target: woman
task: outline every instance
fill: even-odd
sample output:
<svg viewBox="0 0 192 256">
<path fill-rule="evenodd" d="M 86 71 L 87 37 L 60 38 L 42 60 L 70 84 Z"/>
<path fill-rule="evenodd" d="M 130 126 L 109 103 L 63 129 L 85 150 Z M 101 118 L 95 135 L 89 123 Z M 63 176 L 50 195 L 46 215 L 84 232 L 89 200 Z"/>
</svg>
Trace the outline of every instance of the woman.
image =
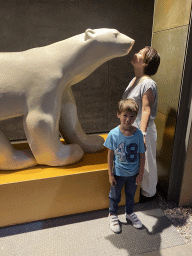
<svg viewBox="0 0 192 256">
<path fill-rule="evenodd" d="M 156 194 L 157 177 L 156 154 L 156 144 L 157 134 L 156 127 L 154 122 L 157 112 L 157 102 L 158 98 L 156 82 L 151 79 L 152 75 L 156 74 L 160 63 L 160 57 L 157 51 L 152 47 L 147 46 L 135 54 L 131 62 L 134 68 L 135 76 L 131 81 L 125 91 L 122 97 L 123 99 L 128 98 L 133 98 L 138 103 L 139 107 L 139 112 L 136 120 L 134 124 L 136 127 L 140 128 L 143 133 L 144 137 L 144 141 L 146 148 L 146 158 L 144 175 L 142 184 L 141 185 L 141 195 L 140 202 L 144 202 L 152 199 Z"/>
</svg>

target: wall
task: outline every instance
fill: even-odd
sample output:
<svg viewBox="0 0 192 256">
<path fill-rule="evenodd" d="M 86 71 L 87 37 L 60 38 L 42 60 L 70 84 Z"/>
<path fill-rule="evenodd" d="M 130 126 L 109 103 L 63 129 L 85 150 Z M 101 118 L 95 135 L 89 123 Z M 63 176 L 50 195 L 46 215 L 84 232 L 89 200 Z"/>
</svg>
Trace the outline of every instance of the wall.
<svg viewBox="0 0 192 256">
<path fill-rule="evenodd" d="M 157 83 L 159 92 L 158 109 L 158 114 L 156 120 L 157 129 L 158 133 L 157 150 L 158 169 L 159 183 L 167 193 L 168 189 L 171 167 L 172 155 L 177 115 L 182 79 L 182 75 L 185 57 L 185 53 L 190 19 L 191 4 L 192 0 L 155 0 L 154 20 L 153 25 L 152 44 L 159 52 L 161 56 L 161 64 L 158 72 L 154 77 Z"/>
<path fill-rule="evenodd" d="M 183 178 L 182 181 L 181 191 L 179 200 L 179 204 L 182 205 L 187 205 L 192 204 L 192 185 L 191 187 L 192 175 L 191 169 L 192 163 L 192 125 L 191 127 L 192 119 L 192 105 L 191 103 L 190 116 L 188 124 L 189 127 L 188 128 L 189 131 L 187 133 L 187 148 L 185 165 Z"/>
<path fill-rule="evenodd" d="M 39 46 L 43 46 L 82 33 L 88 28 L 114 28 L 136 40 L 135 45 L 129 56 L 115 59 L 103 65 L 82 82 L 73 86 L 74 93 L 78 108 L 78 112 L 82 126 L 87 133 L 96 133 L 107 132 L 118 124 L 118 120 L 116 116 L 116 106 L 127 84 L 132 78 L 134 74 L 130 61 L 134 53 L 141 49 L 146 45 L 150 45 L 152 30 L 153 12 L 154 4 L 153 0 L 144 1 L 136 0 L 106 0 L 99 0 L 18 0 L 0 0 L 0 31 L 1 35 L 0 46 L 0 51 L 5 52 L 20 51 Z M 23 129 L 21 116 L 10 120 L 0 122 L 0 127 L 11 140 L 18 140 L 25 139 L 25 135 Z"/>
</svg>

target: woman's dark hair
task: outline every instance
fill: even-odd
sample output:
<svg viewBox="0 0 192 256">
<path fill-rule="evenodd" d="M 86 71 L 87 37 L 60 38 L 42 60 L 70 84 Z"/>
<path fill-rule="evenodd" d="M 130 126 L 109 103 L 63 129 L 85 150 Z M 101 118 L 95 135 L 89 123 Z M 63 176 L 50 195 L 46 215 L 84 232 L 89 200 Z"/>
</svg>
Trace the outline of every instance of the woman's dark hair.
<svg viewBox="0 0 192 256">
<path fill-rule="evenodd" d="M 150 46 L 146 46 L 145 49 L 147 49 L 145 54 L 144 63 L 146 63 L 147 64 L 144 70 L 144 72 L 145 74 L 150 76 L 151 75 L 155 75 L 157 71 L 160 64 L 160 56 L 158 52 L 152 47 Z"/>
</svg>

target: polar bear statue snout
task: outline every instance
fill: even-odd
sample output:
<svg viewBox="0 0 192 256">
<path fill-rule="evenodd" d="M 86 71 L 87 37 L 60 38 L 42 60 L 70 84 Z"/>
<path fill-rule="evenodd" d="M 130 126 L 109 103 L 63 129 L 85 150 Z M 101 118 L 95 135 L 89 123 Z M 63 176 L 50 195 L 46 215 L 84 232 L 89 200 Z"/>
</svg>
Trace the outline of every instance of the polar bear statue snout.
<svg viewBox="0 0 192 256">
<path fill-rule="evenodd" d="M 103 28 L 101 29 L 97 29 L 93 30 L 88 28 L 85 32 L 85 41 L 88 40 L 92 40 L 92 42 L 96 42 L 98 47 L 102 50 L 102 45 L 105 49 L 107 54 L 110 50 L 110 59 L 113 58 L 112 56 L 118 57 L 123 56 L 128 54 L 132 48 L 135 42 L 133 39 L 119 32 L 118 30 L 114 29 L 107 29 Z M 113 53 L 114 55 L 111 54 Z"/>
</svg>

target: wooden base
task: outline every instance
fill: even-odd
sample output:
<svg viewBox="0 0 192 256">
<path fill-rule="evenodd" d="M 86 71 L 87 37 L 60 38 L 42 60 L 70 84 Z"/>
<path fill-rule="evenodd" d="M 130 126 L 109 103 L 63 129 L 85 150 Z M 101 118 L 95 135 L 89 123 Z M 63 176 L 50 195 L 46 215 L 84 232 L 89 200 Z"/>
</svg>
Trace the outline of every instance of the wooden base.
<svg viewBox="0 0 192 256">
<path fill-rule="evenodd" d="M 0 227 L 24 223 L 34 221 L 78 213 L 107 208 L 109 204 L 108 196 L 110 188 L 107 170 L 107 148 L 99 152 L 91 154 L 87 154 L 77 163 L 72 165 L 61 167 L 56 167 L 38 166 L 24 170 L 10 171 L 0 171 Z M 15 148 L 24 148 L 28 146 L 27 143 L 14 144 Z M 138 186 L 135 197 L 135 202 L 139 202 L 140 189 Z M 122 191 L 122 199 L 120 205 L 125 205 L 125 197 Z M 107 134 L 101 136 L 106 138 Z"/>
</svg>

